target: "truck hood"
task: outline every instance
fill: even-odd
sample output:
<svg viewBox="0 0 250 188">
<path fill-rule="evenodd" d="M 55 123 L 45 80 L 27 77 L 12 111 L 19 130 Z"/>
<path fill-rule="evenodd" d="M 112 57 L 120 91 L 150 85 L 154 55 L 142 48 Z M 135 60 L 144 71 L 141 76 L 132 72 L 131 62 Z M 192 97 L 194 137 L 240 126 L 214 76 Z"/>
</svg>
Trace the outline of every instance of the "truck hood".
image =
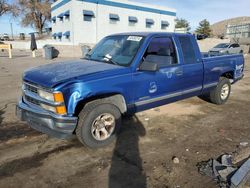
<svg viewBox="0 0 250 188">
<path fill-rule="evenodd" d="M 51 64 L 40 66 L 30 69 L 25 72 L 23 76 L 23 80 L 26 81 L 33 83 L 46 88 L 52 88 L 61 83 L 64 83 L 70 80 L 82 78 L 81 79 L 87 78 L 90 75 L 101 74 L 110 72 L 111 76 L 114 73 L 119 73 L 118 69 L 119 70 L 126 69 L 126 67 L 119 66 L 106 63 L 99 62 L 86 60 L 78 60 L 76 61 L 70 61 Z M 98 78 L 97 76 L 96 79 Z"/>
</svg>

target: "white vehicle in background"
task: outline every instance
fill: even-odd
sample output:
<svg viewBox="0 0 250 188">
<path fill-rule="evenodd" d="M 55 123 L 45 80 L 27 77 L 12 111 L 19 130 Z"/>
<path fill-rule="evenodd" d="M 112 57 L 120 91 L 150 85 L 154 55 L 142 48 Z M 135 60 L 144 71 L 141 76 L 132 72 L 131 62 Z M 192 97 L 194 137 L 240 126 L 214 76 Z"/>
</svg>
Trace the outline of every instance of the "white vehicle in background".
<svg viewBox="0 0 250 188">
<path fill-rule="evenodd" d="M 215 47 L 209 50 L 209 55 L 212 56 L 216 55 L 233 54 L 238 54 L 243 53 L 243 51 L 239 44 L 235 43 L 222 43 L 215 46 Z"/>
<path fill-rule="evenodd" d="M 0 38 L 1 41 L 6 41 L 10 40 L 9 35 L 6 33 L 5 33 L 1 35 Z"/>
</svg>

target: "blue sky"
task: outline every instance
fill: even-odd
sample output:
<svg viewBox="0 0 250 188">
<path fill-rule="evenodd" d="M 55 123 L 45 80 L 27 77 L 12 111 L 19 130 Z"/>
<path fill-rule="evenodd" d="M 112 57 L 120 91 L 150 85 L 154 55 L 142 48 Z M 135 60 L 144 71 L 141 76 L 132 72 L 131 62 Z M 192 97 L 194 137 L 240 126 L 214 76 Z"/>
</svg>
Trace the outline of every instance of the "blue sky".
<svg viewBox="0 0 250 188">
<path fill-rule="evenodd" d="M 225 19 L 237 17 L 242 16 L 250 16 L 250 0 L 158 0 L 154 1 L 150 0 L 133 0 L 139 2 L 148 3 L 165 6 L 172 8 L 175 8 L 177 11 L 177 17 L 187 19 L 190 23 L 192 30 L 195 30 L 201 20 L 206 18 L 212 24 L 216 22 L 221 21 Z"/>
<path fill-rule="evenodd" d="M 211 24 L 212 23 L 226 19 L 241 16 L 250 16 L 250 1 L 248 0 L 190 0 L 158 0 L 154 1 L 150 0 L 133 0 L 133 1 L 159 5 L 166 6 L 177 9 L 177 17 L 183 18 L 187 19 L 190 23 L 193 31 L 198 25 L 199 21 L 205 18 L 209 20 Z M 0 33 L 11 33 L 10 23 L 13 23 L 13 28 L 15 36 L 21 32 L 28 33 L 34 30 L 31 28 L 22 28 L 17 19 L 13 19 L 8 15 L 0 17 Z"/>
</svg>

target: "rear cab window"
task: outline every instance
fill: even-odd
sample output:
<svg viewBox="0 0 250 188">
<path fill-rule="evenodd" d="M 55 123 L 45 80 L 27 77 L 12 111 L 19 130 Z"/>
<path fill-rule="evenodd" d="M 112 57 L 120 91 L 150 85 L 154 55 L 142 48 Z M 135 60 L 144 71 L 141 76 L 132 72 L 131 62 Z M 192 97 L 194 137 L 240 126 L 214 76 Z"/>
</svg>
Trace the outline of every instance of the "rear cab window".
<svg viewBox="0 0 250 188">
<path fill-rule="evenodd" d="M 195 50 L 195 49 L 191 39 L 191 37 L 187 36 L 178 36 L 179 42 L 182 50 L 183 58 L 183 63 L 186 64 L 191 64 L 198 63 L 197 53 L 196 55 Z"/>
</svg>

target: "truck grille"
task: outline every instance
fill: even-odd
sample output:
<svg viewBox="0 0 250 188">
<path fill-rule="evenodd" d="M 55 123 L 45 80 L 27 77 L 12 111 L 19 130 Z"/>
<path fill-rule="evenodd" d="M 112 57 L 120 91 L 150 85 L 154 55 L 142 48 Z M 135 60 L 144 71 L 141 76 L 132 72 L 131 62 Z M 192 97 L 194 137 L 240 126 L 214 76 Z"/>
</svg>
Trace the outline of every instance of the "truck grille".
<svg viewBox="0 0 250 188">
<path fill-rule="evenodd" d="M 40 106 L 40 104 L 39 100 L 38 100 L 33 97 L 28 96 L 24 93 L 28 92 L 34 94 L 34 96 L 38 96 L 38 87 L 36 87 L 36 86 L 29 83 L 24 82 L 23 85 L 23 99 L 24 99 L 26 103 L 38 106 Z"/>
<path fill-rule="evenodd" d="M 28 84 L 24 84 L 24 89 L 30 92 L 37 94 L 38 92 L 37 88 L 34 86 Z"/>
<path fill-rule="evenodd" d="M 40 104 L 40 102 L 39 101 L 28 96 L 24 96 L 26 101 L 35 105 L 39 106 Z"/>
</svg>

